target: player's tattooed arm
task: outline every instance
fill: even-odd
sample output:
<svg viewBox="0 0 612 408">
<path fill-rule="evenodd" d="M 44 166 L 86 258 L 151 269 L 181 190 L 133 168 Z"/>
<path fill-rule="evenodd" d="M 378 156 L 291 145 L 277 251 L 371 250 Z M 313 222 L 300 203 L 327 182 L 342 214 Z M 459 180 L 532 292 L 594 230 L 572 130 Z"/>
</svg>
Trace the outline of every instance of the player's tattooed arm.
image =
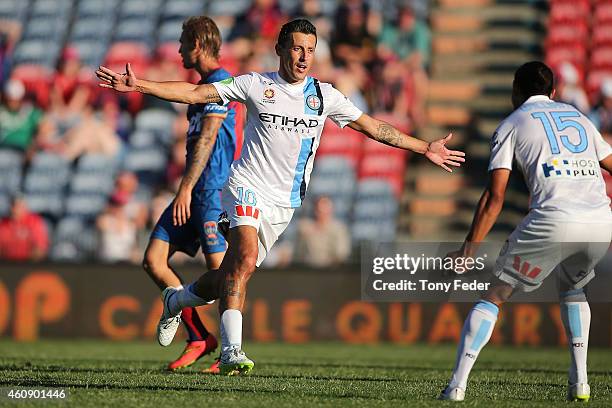
<svg viewBox="0 0 612 408">
<path fill-rule="evenodd" d="M 449 166 L 459 167 L 464 160 L 464 152 L 449 149 L 445 147 L 446 143 L 452 139 L 452 133 L 445 138 L 428 143 L 403 133 L 393 126 L 388 123 L 376 119 L 366 114 L 362 114 L 357 120 L 349 123 L 349 127 L 363 133 L 370 138 L 387 145 L 396 147 L 425 155 L 430 161 L 448 171 L 453 172 Z"/>
<path fill-rule="evenodd" d="M 96 72 L 96 75 L 101 82 L 98 86 L 113 89 L 120 92 L 126 92 L 135 91 L 155 96 L 168 101 L 188 104 L 205 103 L 220 103 L 222 100 L 214 86 L 210 84 L 195 85 L 187 82 L 175 81 L 168 81 L 162 82 L 150 81 L 137 78 L 131 68 L 131 64 L 126 64 L 126 73 L 118 73 L 106 67 L 100 66 Z"/>
<path fill-rule="evenodd" d="M 220 115 L 211 115 L 203 117 L 202 130 L 199 138 L 195 143 L 191 156 L 188 160 L 184 174 L 175 199 L 173 203 L 173 221 L 174 225 L 184 225 L 190 217 L 190 207 L 192 191 L 207 164 L 216 141 L 218 132 L 224 120 L 224 116 Z"/>
</svg>

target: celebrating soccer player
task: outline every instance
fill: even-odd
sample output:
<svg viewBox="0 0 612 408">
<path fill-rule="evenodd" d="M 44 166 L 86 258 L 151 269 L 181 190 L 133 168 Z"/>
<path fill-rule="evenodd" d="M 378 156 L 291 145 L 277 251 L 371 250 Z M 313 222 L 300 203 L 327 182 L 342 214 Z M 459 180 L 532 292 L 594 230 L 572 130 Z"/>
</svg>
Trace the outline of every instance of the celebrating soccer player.
<svg viewBox="0 0 612 408">
<path fill-rule="evenodd" d="M 327 116 L 341 127 L 348 126 L 382 143 L 422 154 L 435 164 L 450 172 L 450 166 L 460 166 L 464 153 L 444 147 L 452 136 L 428 143 L 402 133 L 390 125 L 364 114 L 331 85 L 307 76 L 313 64 L 317 37 L 315 28 L 308 20 L 298 19 L 285 24 L 281 29 L 276 46 L 280 62 L 279 71 L 261 74 L 253 72 L 209 84 L 194 85 L 181 82 L 154 82 L 137 79 L 131 70 L 120 74 L 101 66 L 97 73 L 102 86 L 120 91 L 138 91 L 171 101 L 191 104 L 240 102 L 246 105 L 248 113 L 242 157 L 232 164 L 228 183 L 223 191 L 223 207 L 228 228 L 228 250 L 218 273 L 207 272 L 197 281 L 185 288 L 167 287 L 162 294 L 164 309 L 158 328 L 158 339 L 163 346 L 171 343 L 180 321 L 181 310 L 185 307 L 200 305 L 219 297 L 221 320 L 221 374 L 232 375 L 249 372 L 255 364 L 242 352 L 242 314 L 248 280 L 287 226 L 296 208 L 300 206 L 305 194 L 324 123 Z"/>
<path fill-rule="evenodd" d="M 235 133 L 235 111 L 226 105 L 210 103 L 192 103 L 187 110 L 189 125 L 187 137 L 187 165 L 174 201 L 164 211 L 153 231 L 144 256 L 143 266 L 145 270 L 162 290 L 169 286 L 181 288 L 181 280 L 167 262 L 177 250 L 195 256 L 200 246 L 210 273 L 218 273 L 226 248 L 226 241 L 218 231 L 217 224 L 221 211 L 221 190 L 227 181 L 236 146 Z M 219 65 L 218 58 L 221 42 L 221 36 L 215 23 L 209 17 L 193 17 L 184 21 L 179 50 L 185 68 L 197 70 L 201 77 L 200 85 L 230 78 L 230 74 Z M 175 370 L 189 366 L 216 349 L 218 340 L 206 330 L 194 307 L 184 307 L 181 314 L 182 320 L 188 333 L 188 340 L 184 351 L 178 359 L 169 364 L 168 369 Z"/>
<path fill-rule="evenodd" d="M 554 270 L 559 274 L 561 314 L 571 356 L 567 399 L 585 401 L 590 397 L 586 364 L 591 312 L 583 288 L 594 276 L 594 267 L 608 251 L 612 233 L 612 213 L 600 167 L 612 172 L 612 149 L 590 121 L 572 105 L 555 102 L 550 99 L 554 94 L 552 70 L 541 62 L 528 62 L 516 71 L 513 84 L 512 101 L 515 111 L 500 124 L 493 136 L 489 172 L 489 183 L 480 200 L 471 229 L 461 250 L 452 256 L 471 256 L 478 243 L 484 240 L 500 213 L 514 159 L 525 177 L 531 195 L 530 212 L 510 236 L 497 261 L 494 272 L 497 280 L 469 313 L 465 322 L 450 383 L 441 395 L 441 399 L 460 401 L 464 399 L 469 374 L 480 352 L 491 337 L 500 307 L 515 291 L 532 291 L 538 288 L 546 277 Z"/>
</svg>

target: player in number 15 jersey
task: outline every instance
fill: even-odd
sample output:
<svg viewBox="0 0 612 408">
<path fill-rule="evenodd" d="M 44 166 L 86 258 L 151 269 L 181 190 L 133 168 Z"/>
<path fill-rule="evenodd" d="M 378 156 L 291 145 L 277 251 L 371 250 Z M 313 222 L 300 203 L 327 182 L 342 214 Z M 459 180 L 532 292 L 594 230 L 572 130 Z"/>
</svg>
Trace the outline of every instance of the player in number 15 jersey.
<svg viewBox="0 0 612 408">
<path fill-rule="evenodd" d="M 489 167 L 489 184 L 482 196 L 470 231 L 462 249 L 447 256 L 472 257 L 479 242 L 483 241 L 499 215 L 504 201 L 505 191 L 514 160 L 525 177 L 531 196 L 530 212 L 509 237 L 500 253 L 494 269 L 495 281 L 483 297 L 468 314 L 463 328 L 455 365 L 450 382 L 439 399 L 459 401 L 464 399 L 469 374 L 480 352 L 492 335 L 500 306 L 517 291 L 529 292 L 537 289 L 550 274 L 555 272 L 558 278 L 561 317 L 566 331 L 571 358 L 567 399 L 585 401 L 590 397 L 586 365 L 591 312 L 583 288 L 595 276 L 594 267 L 607 253 L 612 235 L 612 215 L 601 169 L 612 171 L 612 149 L 589 120 L 571 105 L 555 102 L 550 99 L 554 94 L 552 70 L 543 63 L 535 61 L 524 64 L 516 71 L 513 86 L 512 102 L 516 110 L 500 124 L 492 139 L 492 150 Z"/>
</svg>

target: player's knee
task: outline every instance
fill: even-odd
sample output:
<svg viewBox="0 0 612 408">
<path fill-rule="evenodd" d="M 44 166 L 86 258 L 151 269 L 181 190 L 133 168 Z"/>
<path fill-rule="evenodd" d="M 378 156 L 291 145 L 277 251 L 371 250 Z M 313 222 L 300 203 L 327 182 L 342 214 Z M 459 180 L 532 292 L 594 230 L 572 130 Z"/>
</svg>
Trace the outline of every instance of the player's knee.
<svg viewBox="0 0 612 408">
<path fill-rule="evenodd" d="M 243 278 L 249 278 L 255 270 L 256 266 L 257 258 L 257 251 L 246 250 L 241 252 L 238 256 L 237 262 L 235 263 L 236 267 L 233 273 Z"/>
<path fill-rule="evenodd" d="M 157 259 L 154 254 L 149 251 L 146 251 L 142 261 L 142 267 L 147 274 L 151 276 L 156 276 L 158 268 L 157 267 L 159 261 Z"/>
</svg>

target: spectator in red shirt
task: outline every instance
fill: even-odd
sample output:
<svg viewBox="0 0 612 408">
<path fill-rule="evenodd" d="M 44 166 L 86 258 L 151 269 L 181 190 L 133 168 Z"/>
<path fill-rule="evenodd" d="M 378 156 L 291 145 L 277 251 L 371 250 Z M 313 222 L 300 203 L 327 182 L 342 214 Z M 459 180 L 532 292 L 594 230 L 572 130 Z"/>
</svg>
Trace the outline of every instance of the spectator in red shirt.
<svg viewBox="0 0 612 408">
<path fill-rule="evenodd" d="M 17 195 L 12 199 L 10 216 L 0 219 L 0 259 L 15 261 L 38 261 L 46 257 L 49 245 L 48 231 L 44 220 L 38 215 L 29 211 L 25 200 L 21 195 Z"/>
</svg>

